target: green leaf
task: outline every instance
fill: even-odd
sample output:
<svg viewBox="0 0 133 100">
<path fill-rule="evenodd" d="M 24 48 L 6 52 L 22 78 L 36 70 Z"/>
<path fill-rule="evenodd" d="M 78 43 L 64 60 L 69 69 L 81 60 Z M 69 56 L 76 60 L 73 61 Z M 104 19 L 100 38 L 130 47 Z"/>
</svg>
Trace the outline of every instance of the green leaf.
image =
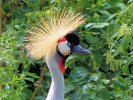
<svg viewBox="0 0 133 100">
<path fill-rule="evenodd" d="M 84 57 L 83 56 L 79 54 L 75 54 L 71 55 L 67 58 L 65 66 L 66 68 L 76 61 L 78 60 L 76 59 L 80 59 Z"/>
<path fill-rule="evenodd" d="M 25 93 L 28 100 L 30 100 L 33 94 L 33 93 L 30 89 L 24 88 L 23 91 L 23 93 Z"/>
<path fill-rule="evenodd" d="M 65 94 L 66 94 L 74 90 L 75 88 L 75 86 L 73 85 L 66 85 L 65 88 Z"/>
<path fill-rule="evenodd" d="M 132 2 L 133 2 L 133 0 L 129 0 L 128 3 L 128 4 Z"/>
<path fill-rule="evenodd" d="M 90 93 L 91 89 L 94 89 L 94 85 L 90 83 L 83 85 L 82 90 L 83 93 Z"/>
<path fill-rule="evenodd" d="M 89 28 L 89 27 L 93 26 L 94 23 L 88 23 L 85 28 Z"/>
<path fill-rule="evenodd" d="M 121 98 L 124 100 L 133 100 L 133 97 L 126 95 L 123 91 L 121 94 Z"/>
<path fill-rule="evenodd" d="M 71 96 L 68 96 L 70 97 L 66 100 L 78 100 L 78 99 L 80 92 L 77 90 L 73 92 L 72 91 Z"/>
<path fill-rule="evenodd" d="M 113 14 L 107 18 L 107 22 L 108 21 L 114 18 L 117 14 Z"/>
<path fill-rule="evenodd" d="M 106 79 L 101 79 L 101 80 L 105 85 L 109 83 L 110 81 Z"/>
<path fill-rule="evenodd" d="M 133 67 L 131 67 L 131 73 L 133 73 Z"/>
<path fill-rule="evenodd" d="M 45 100 L 45 97 L 43 96 L 37 96 L 33 99 L 36 100 Z"/>
<path fill-rule="evenodd" d="M 89 77 L 88 72 L 88 70 L 87 69 L 82 67 L 77 67 L 79 68 L 76 68 L 73 70 L 72 71 L 70 74 L 70 78 L 73 82 L 77 82 L 82 80 L 86 78 L 87 77 Z"/>
<path fill-rule="evenodd" d="M 130 90 L 133 90 L 133 85 L 131 85 L 130 88 Z"/>
<path fill-rule="evenodd" d="M 122 72 L 126 74 L 126 75 L 130 75 L 129 68 L 128 66 L 124 65 L 122 68 Z"/>
<path fill-rule="evenodd" d="M 110 95 L 108 90 L 107 89 L 103 89 L 100 91 L 100 95 L 103 100 L 110 100 Z"/>
<path fill-rule="evenodd" d="M 109 25 L 109 23 L 91 23 L 87 24 L 85 28 L 89 28 L 91 25 L 92 27 L 91 28 L 103 28 Z"/>
<path fill-rule="evenodd" d="M 105 16 L 109 16 L 108 17 L 112 15 L 106 10 L 100 10 L 100 13 Z"/>
<path fill-rule="evenodd" d="M 123 78 L 119 76 L 119 78 L 118 76 L 116 80 L 114 80 L 114 87 L 117 91 L 129 89 L 129 86 L 127 80 L 126 80 Z"/>
<path fill-rule="evenodd" d="M 92 28 L 101 28 L 105 27 L 109 25 L 109 23 L 96 23 L 96 25 L 95 23 L 93 27 L 92 25 Z"/>
<path fill-rule="evenodd" d="M 98 0 L 97 3 L 97 5 L 98 7 L 102 5 L 103 0 Z"/>
<path fill-rule="evenodd" d="M 24 75 L 33 77 L 36 78 L 40 78 L 34 73 L 23 72 Z"/>
<path fill-rule="evenodd" d="M 26 78 L 28 77 L 22 79 L 27 80 L 29 81 L 34 82 L 34 79 L 32 78 Z"/>
<path fill-rule="evenodd" d="M 95 74 L 91 76 L 90 79 L 90 80 L 97 81 L 98 81 L 99 77 L 99 75 L 97 74 Z"/>
</svg>

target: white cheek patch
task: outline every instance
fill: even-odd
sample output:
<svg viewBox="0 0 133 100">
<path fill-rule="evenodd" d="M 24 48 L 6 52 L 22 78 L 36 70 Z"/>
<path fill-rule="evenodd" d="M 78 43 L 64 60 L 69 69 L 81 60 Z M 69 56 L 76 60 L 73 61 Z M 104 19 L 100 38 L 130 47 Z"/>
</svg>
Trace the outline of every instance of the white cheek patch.
<svg viewBox="0 0 133 100">
<path fill-rule="evenodd" d="M 70 54 L 71 52 L 70 48 L 67 46 L 67 41 L 62 42 L 58 43 L 58 48 L 62 55 L 63 54 L 65 56 Z"/>
</svg>

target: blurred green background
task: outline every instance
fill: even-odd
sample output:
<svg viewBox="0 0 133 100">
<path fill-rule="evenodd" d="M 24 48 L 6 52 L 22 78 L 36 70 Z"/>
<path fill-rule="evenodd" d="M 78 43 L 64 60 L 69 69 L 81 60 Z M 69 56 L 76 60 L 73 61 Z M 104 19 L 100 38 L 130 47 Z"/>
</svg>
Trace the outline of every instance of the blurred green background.
<svg viewBox="0 0 133 100">
<path fill-rule="evenodd" d="M 67 7 L 70 10 L 75 10 L 85 15 L 86 23 L 80 27 L 75 31 L 79 36 L 81 41 L 80 45 L 92 52 L 92 54 L 88 56 L 79 54 L 73 54 L 67 59 L 66 66 L 67 67 L 66 72 L 64 75 L 65 79 L 65 100 L 133 100 L 133 0 L 1 0 L 0 3 L 0 32 L 0 95 L 1 100 L 30 100 L 37 85 L 37 81 L 43 68 L 45 63 L 42 60 L 38 61 L 34 61 L 26 55 L 27 51 L 25 47 L 24 37 L 26 37 L 26 33 L 25 30 L 30 28 L 29 26 L 31 22 L 34 23 L 36 18 L 40 15 L 46 16 L 50 14 L 53 10 L 53 9 L 58 11 L 61 8 Z M 46 68 L 43 79 L 39 86 L 37 93 L 34 100 L 44 100 L 48 92 L 51 80 L 49 71 Z"/>
</svg>

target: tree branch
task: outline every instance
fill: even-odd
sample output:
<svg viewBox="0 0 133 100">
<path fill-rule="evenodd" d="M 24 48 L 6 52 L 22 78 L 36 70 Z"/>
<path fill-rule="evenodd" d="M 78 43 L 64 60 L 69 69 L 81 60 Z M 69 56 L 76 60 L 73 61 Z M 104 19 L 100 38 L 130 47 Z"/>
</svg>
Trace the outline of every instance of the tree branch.
<svg viewBox="0 0 133 100">
<path fill-rule="evenodd" d="M 38 83 L 36 88 L 31 98 L 31 100 L 34 100 L 34 98 L 39 87 L 41 81 L 42 81 L 44 74 L 44 73 L 46 70 L 46 64 L 45 64 L 40 76 L 39 83 Z"/>
</svg>

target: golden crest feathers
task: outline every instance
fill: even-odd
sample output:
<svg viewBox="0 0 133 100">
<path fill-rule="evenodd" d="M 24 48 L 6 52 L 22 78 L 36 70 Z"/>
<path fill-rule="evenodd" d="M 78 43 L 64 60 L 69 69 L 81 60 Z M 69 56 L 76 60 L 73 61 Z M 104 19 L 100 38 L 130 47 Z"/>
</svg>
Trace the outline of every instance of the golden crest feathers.
<svg viewBox="0 0 133 100">
<path fill-rule="evenodd" d="M 51 56 L 55 53 L 57 46 L 58 40 L 62 37 L 68 34 L 73 31 L 85 22 L 84 16 L 82 14 L 78 13 L 76 15 L 76 13 L 72 11 L 68 12 L 68 10 L 64 8 L 62 12 L 61 11 L 61 10 L 52 14 L 52 16 L 46 20 L 41 16 L 40 17 L 40 21 L 36 20 L 36 22 L 35 24 L 31 24 L 31 30 L 27 30 L 26 32 L 27 32 L 31 35 L 25 39 L 29 43 L 27 43 L 26 47 L 28 50 L 30 56 L 37 60 L 40 59 L 45 58 L 45 57 L 48 53 L 50 57 Z"/>
</svg>

